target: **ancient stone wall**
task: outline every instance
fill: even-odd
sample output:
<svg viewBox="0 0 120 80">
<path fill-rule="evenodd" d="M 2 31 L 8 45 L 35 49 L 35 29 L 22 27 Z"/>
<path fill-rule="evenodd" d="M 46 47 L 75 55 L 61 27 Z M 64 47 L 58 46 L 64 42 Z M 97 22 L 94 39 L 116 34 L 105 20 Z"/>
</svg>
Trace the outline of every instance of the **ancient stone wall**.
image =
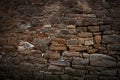
<svg viewBox="0 0 120 80">
<path fill-rule="evenodd" d="M 0 3 L 0 61 L 0 80 L 120 80 L 120 22 L 120 14 L 119 16 L 120 10 L 120 1 L 118 0 L 60 0 L 1 0 Z"/>
</svg>

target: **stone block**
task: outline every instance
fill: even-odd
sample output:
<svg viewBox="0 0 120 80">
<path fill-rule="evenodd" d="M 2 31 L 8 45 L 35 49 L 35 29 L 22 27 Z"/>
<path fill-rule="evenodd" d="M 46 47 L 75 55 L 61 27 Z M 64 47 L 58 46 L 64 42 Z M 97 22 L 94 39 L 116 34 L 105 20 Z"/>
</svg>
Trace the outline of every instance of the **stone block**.
<svg viewBox="0 0 120 80">
<path fill-rule="evenodd" d="M 67 50 L 67 49 L 66 45 L 62 44 L 53 44 L 51 45 L 50 46 L 50 50 L 59 51 L 63 51 Z"/>
<path fill-rule="evenodd" d="M 100 72 L 100 75 L 105 76 L 116 76 L 117 72 L 117 70 L 115 69 L 110 69 L 108 70 L 104 70 Z"/>
<path fill-rule="evenodd" d="M 72 63 L 72 65 L 85 65 L 89 64 L 89 58 L 86 58 L 74 57 Z"/>
<path fill-rule="evenodd" d="M 49 65 L 48 70 L 48 71 L 55 72 L 62 72 L 62 67 L 57 66 L 53 65 Z"/>
<path fill-rule="evenodd" d="M 87 46 L 95 44 L 94 43 L 93 38 L 85 38 L 85 45 Z"/>
<path fill-rule="evenodd" d="M 115 59 L 112 57 L 107 55 L 101 54 L 90 54 L 90 65 L 100 67 L 115 67 L 116 65 Z"/>
<path fill-rule="evenodd" d="M 109 25 L 101 25 L 100 27 L 100 31 L 109 31 L 111 28 L 111 26 Z"/>
<path fill-rule="evenodd" d="M 98 32 L 99 30 L 99 26 L 88 26 L 88 31 L 91 32 Z"/>
<path fill-rule="evenodd" d="M 69 67 L 66 67 L 65 69 L 65 73 L 66 73 L 72 76 L 81 76 L 85 75 L 85 71 L 83 70 L 76 70 Z"/>
<path fill-rule="evenodd" d="M 54 61 L 50 61 L 50 64 L 53 65 L 67 67 L 65 66 L 70 66 L 70 63 L 67 61 L 63 61 L 58 60 Z"/>
<path fill-rule="evenodd" d="M 120 43 L 120 36 L 118 35 L 106 35 L 102 37 L 102 43 L 107 43 L 105 44 L 112 43 Z"/>
<path fill-rule="evenodd" d="M 67 46 L 78 46 L 79 45 L 79 41 L 76 39 L 70 39 L 72 40 L 67 40 Z"/>
<path fill-rule="evenodd" d="M 81 38 L 89 38 L 93 37 L 92 33 L 87 32 L 84 32 L 76 34 Z"/>
<path fill-rule="evenodd" d="M 75 29 L 77 27 L 74 25 L 67 25 L 67 27 L 66 25 L 67 29 Z"/>
<path fill-rule="evenodd" d="M 55 52 L 51 51 L 46 51 L 44 55 L 45 58 L 50 59 L 60 59 L 61 55 L 60 57 L 60 53 Z"/>
<path fill-rule="evenodd" d="M 70 51 L 71 50 L 80 51 L 86 51 L 87 49 L 87 47 L 85 46 L 69 46 Z"/>
<path fill-rule="evenodd" d="M 120 44 L 110 44 L 112 45 L 108 45 L 108 50 L 119 51 L 120 51 Z"/>
<path fill-rule="evenodd" d="M 114 77 L 108 76 L 108 77 L 100 76 L 100 80 L 120 80 L 116 77 Z"/>
<path fill-rule="evenodd" d="M 76 31 L 79 32 L 87 32 L 87 27 L 76 27 Z"/>
<path fill-rule="evenodd" d="M 94 40 L 95 38 L 95 43 L 98 44 L 100 44 L 102 40 L 101 35 L 95 35 Z"/>
</svg>

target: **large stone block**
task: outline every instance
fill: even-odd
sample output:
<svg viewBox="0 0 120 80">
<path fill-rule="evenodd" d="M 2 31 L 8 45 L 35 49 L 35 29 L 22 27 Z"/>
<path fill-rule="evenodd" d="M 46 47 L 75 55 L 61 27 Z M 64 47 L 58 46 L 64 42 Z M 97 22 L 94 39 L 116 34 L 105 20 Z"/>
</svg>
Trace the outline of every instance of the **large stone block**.
<svg viewBox="0 0 120 80">
<path fill-rule="evenodd" d="M 120 51 L 120 44 L 110 44 L 112 45 L 108 45 L 108 50 L 119 51 Z"/>
<path fill-rule="evenodd" d="M 90 54 L 90 65 L 94 66 L 103 67 L 115 67 L 116 65 L 115 59 L 113 57 L 102 54 Z"/>
<path fill-rule="evenodd" d="M 102 43 L 107 43 L 105 44 L 112 43 L 120 43 L 120 36 L 118 35 L 106 35 L 102 37 Z"/>
</svg>

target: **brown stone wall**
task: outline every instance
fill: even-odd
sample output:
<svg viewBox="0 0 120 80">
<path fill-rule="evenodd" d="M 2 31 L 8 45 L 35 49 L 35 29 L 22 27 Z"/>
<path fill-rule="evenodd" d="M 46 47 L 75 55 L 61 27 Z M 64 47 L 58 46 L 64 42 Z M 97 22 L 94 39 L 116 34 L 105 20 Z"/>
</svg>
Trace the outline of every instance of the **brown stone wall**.
<svg viewBox="0 0 120 80">
<path fill-rule="evenodd" d="M 1 0 L 0 3 L 0 61 L 0 80 L 119 80 L 120 78 L 120 22 L 119 16 L 120 10 L 120 5 L 119 7 L 120 1 L 118 0 L 61 0 Z"/>
</svg>

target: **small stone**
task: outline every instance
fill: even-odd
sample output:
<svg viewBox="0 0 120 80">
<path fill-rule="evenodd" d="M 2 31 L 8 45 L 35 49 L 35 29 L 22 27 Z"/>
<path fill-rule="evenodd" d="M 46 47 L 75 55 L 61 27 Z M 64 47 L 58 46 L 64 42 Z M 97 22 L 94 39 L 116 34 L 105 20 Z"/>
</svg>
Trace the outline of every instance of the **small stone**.
<svg viewBox="0 0 120 80">
<path fill-rule="evenodd" d="M 66 66 L 70 66 L 70 63 L 66 61 L 50 61 L 51 66 L 52 65 L 61 66 L 65 67 Z"/>
<path fill-rule="evenodd" d="M 92 33 L 86 32 L 81 32 L 83 33 L 78 33 L 78 36 L 81 38 L 88 38 L 93 37 Z"/>
<path fill-rule="evenodd" d="M 75 29 L 75 25 L 68 25 L 67 28 L 70 29 Z"/>
<path fill-rule="evenodd" d="M 120 51 L 120 44 L 111 44 L 113 45 L 108 45 L 108 50 L 119 51 Z"/>
<path fill-rule="evenodd" d="M 76 39 L 70 39 L 72 40 L 67 40 L 67 46 L 78 46 L 79 45 L 79 41 Z"/>
<path fill-rule="evenodd" d="M 64 44 L 54 44 L 50 45 L 50 50 L 60 51 L 64 51 L 68 49 L 67 48 Z"/>
<path fill-rule="evenodd" d="M 94 39 L 95 37 L 95 42 L 96 44 L 100 44 L 102 40 L 101 37 L 101 35 L 95 35 Z"/>
<path fill-rule="evenodd" d="M 83 17 L 93 18 L 96 18 L 96 15 L 94 14 L 88 14 Z"/>
<path fill-rule="evenodd" d="M 27 49 L 31 49 L 35 47 L 34 45 L 28 42 L 21 41 L 19 44 L 18 49 L 18 51 L 23 51 Z"/>
<path fill-rule="evenodd" d="M 74 57 L 72 63 L 72 65 L 87 65 L 89 62 L 89 58 L 84 58 Z"/>
<path fill-rule="evenodd" d="M 44 25 L 43 28 L 51 28 L 53 26 L 51 25 Z"/>
<path fill-rule="evenodd" d="M 94 43 L 93 38 L 85 38 L 85 45 L 93 45 Z"/>
<path fill-rule="evenodd" d="M 88 50 L 88 53 L 94 53 L 98 52 L 98 49 L 92 49 Z"/>
<path fill-rule="evenodd" d="M 64 51 L 62 54 L 62 56 L 67 57 L 80 56 L 80 53 L 78 52 L 74 52 Z"/>
<path fill-rule="evenodd" d="M 77 27 L 76 30 L 78 32 L 87 32 L 87 27 Z"/>
<path fill-rule="evenodd" d="M 45 58 L 52 59 L 59 59 L 60 57 L 60 53 L 58 53 L 51 51 L 46 51 L 44 55 Z"/>
<path fill-rule="evenodd" d="M 77 39 L 79 40 L 79 45 L 86 43 L 85 42 L 85 38 L 81 38 Z"/>
<path fill-rule="evenodd" d="M 88 31 L 93 32 L 98 32 L 99 30 L 99 26 L 88 26 Z"/>
<path fill-rule="evenodd" d="M 48 70 L 48 71 L 55 72 L 62 72 L 62 67 L 57 66 L 53 65 L 49 65 Z"/>
<path fill-rule="evenodd" d="M 79 51 L 83 51 L 87 50 L 86 46 L 69 46 L 69 49 L 72 50 Z"/>
</svg>

